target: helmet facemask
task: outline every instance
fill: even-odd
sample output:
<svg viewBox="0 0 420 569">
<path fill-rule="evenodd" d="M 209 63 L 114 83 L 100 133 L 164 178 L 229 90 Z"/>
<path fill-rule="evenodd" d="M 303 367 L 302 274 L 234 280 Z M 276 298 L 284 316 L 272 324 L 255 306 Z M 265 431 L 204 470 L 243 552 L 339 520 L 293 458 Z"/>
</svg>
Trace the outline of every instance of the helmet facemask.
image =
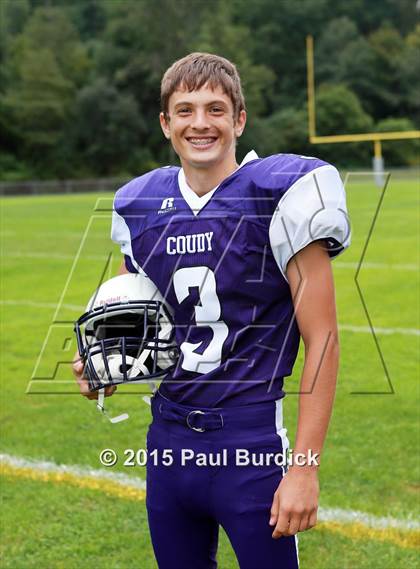
<svg viewBox="0 0 420 569">
<path fill-rule="evenodd" d="M 86 313 L 80 317 L 75 326 L 80 355 L 85 362 L 85 374 L 88 379 L 91 391 L 127 382 L 146 382 L 152 378 L 162 377 L 176 362 L 178 354 L 173 338 L 174 330 L 171 315 L 163 302 L 157 300 L 143 301 L 139 300 L 106 304 Z"/>
</svg>

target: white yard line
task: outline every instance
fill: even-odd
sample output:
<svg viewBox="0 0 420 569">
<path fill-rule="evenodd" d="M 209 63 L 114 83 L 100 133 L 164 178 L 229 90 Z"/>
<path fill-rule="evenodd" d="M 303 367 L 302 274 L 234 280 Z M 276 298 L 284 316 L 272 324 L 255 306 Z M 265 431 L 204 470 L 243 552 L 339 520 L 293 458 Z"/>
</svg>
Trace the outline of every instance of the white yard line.
<svg viewBox="0 0 420 569">
<path fill-rule="evenodd" d="M 118 473 L 101 469 L 96 469 L 84 466 L 74 465 L 58 464 L 48 461 L 40 461 L 14 456 L 7 454 L 0 454 L 0 463 L 15 469 L 27 469 L 34 471 L 43 473 L 68 474 L 85 479 L 87 478 L 97 481 L 109 481 L 122 487 L 140 490 L 146 490 L 146 482 L 142 479 L 138 477 L 130 477 L 122 473 Z M 417 520 L 409 518 L 405 519 L 390 517 L 392 516 L 381 517 L 355 510 L 336 508 L 329 508 L 319 507 L 318 518 L 320 522 L 336 522 L 350 524 L 361 524 L 374 529 L 393 529 L 407 531 L 420 530 L 420 524 Z"/>
<path fill-rule="evenodd" d="M 28 300 L 0 300 L 0 305 L 9 306 L 28 306 L 32 307 L 49 309 L 54 310 L 57 308 L 58 303 L 44 302 L 40 302 Z M 84 311 L 85 307 L 81 305 L 65 304 L 61 304 L 62 308 L 70 309 L 71 310 Z"/>
<path fill-rule="evenodd" d="M 27 253 L 25 252 L 16 252 L 12 253 L 7 253 L 1 256 L 4 258 L 20 258 L 41 259 L 68 260 L 73 261 L 76 255 L 62 254 L 58 253 L 36 252 Z M 102 255 L 83 255 L 82 260 L 99 260 L 106 261 L 108 258 L 108 254 L 104 254 Z"/>
<path fill-rule="evenodd" d="M 374 331 L 376 334 L 387 335 L 393 335 L 395 334 L 420 336 L 420 330 L 416 328 L 392 328 L 374 327 Z M 371 328 L 368 326 L 357 326 L 346 324 L 339 324 L 339 330 L 352 332 L 357 333 L 364 333 L 371 334 Z"/>
<path fill-rule="evenodd" d="M 356 523 L 360 523 L 366 526 L 376 529 L 386 529 L 391 528 L 401 530 L 420 530 L 420 521 L 413 519 L 408 519 L 404 520 L 399 518 L 395 518 L 390 516 L 381 517 L 355 510 L 349 510 L 338 508 L 326 508 L 320 507 L 318 517 L 320 521 L 325 522 Z"/>
<path fill-rule="evenodd" d="M 62 237 L 81 238 L 84 232 L 60 231 L 58 230 L 54 232 L 52 231 L 39 231 L 35 233 L 35 237 L 48 237 L 55 238 Z M 0 232 L 0 237 L 5 236 L 3 237 L 18 236 L 22 234 L 17 231 L 11 230 L 4 230 Z M 96 239 L 97 237 L 102 239 L 105 235 L 98 233 L 98 235 L 94 235 L 90 236 Z"/>
<path fill-rule="evenodd" d="M 420 266 L 415 264 L 392 264 L 373 262 L 363 262 L 360 269 L 373 269 L 393 271 L 420 271 Z M 343 269 L 352 269 L 357 270 L 360 264 L 356 262 L 349 262 L 333 261 L 332 266 L 336 268 Z"/>
<path fill-rule="evenodd" d="M 77 477 L 91 478 L 97 480 L 111 481 L 125 487 L 133 488 L 141 490 L 145 490 L 146 486 L 145 481 L 138 477 L 130 477 L 122 473 L 113 472 L 105 469 L 96 469 L 84 466 L 75 465 L 57 464 L 53 462 L 45 461 L 40 461 L 18 457 L 7 454 L 0 454 L 0 463 L 17 469 L 24 468 L 46 473 L 71 474 Z"/>
</svg>

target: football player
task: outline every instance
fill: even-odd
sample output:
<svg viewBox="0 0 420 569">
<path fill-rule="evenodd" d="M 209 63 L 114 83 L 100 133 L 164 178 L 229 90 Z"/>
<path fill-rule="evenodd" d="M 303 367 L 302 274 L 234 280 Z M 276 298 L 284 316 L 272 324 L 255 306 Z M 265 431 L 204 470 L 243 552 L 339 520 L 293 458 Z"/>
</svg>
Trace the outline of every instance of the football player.
<svg viewBox="0 0 420 569">
<path fill-rule="evenodd" d="M 150 460 L 147 469 L 147 509 L 153 546 L 160 569 L 216 568 L 218 528 L 223 525 L 242 569 L 296 569 L 298 565 L 297 533 L 312 528 L 317 521 L 319 460 L 309 459 L 321 455 L 333 404 L 339 357 L 339 347 L 331 259 L 349 246 L 350 234 L 343 184 L 335 167 L 317 158 L 282 153 L 260 159 L 253 150 L 238 165 L 235 146 L 246 125 L 245 103 L 237 70 L 231 62 L 213 54 L 193 53 L 174 63 L 162 78 L 160 123 L 182 166 L 164 166 L 136 178 L 117 191 L 114 203 L 112 237 L 120 245 L 125 261 L 121 272 L 139 273 L 151 279 L 173 311 L 176 342 L 181 353 L 152 398 L 153 420 L 147 435 L 148 450 L 163 454 L 168 448 L 174 460 L 171 466 Z M 287 454 L 288 442 L 283 420 L 284 377 L 291 375 L 301 336 L 304 344 L 304 363 L 300 381 L 299 410 L 294 455 L 304 458 L 288 467 L 269 458 Z M 80 361 L 73 366 L 83 394 L 91 398 Z M 116 386 L 110 385 L 106 392 L 110 396 Z"/>
</svg>

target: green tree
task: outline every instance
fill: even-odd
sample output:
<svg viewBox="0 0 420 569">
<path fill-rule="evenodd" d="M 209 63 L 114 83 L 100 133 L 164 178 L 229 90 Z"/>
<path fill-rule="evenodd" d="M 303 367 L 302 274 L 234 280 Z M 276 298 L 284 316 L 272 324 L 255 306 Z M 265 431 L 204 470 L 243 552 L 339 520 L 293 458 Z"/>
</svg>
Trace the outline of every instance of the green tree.
<svg viewBox="0 0 420 569">
<path fill-rule="evenodd" d="M 51 159 L 50 154 L 55 152 L 56 146 L 60 143 L 69 113 L 74 90 L 72 83 L 64 78 L 57 64 L 53 54 L 47 49 L 42 49 L 35 52 L 25 52 L 21 58 L 18 70 L 19 81 L 9 88 L 3 99 L 3 103 L 12 124 L 16 125 L 21 141 L 21 154 L 24 159 L 32 161 L 39 174 Z"/>
<path fill-rule="evenodd" d="M 263 114 L 266 109 L 267 94 L 271 92 L 275 81 L 275 74 L 266 65 L 253 63 L 250 53 L 250 44 L 252 37 L 248 28 L 244 25 L 234 24 L 233 19 L 233 13 L 231 5 L 223 0 L 219 0 L 210 5 L 208 12 L 189 46 L 191 51 L 202 51 L 216 53 L 228 58 L 236 64 L 242 79 L 243 88 L 246 96 L 246 102 L 250 115 L 257 116 Z"/>
<path fill-rule="evenodd" d="M 343 85 L 321 85 L 318 91 L 317 98 L 317 126 L 318 134 L 323 135 L 370 132 L 373 128 L 373 123 L 372 119 L 363 109 L 360 101 L 356 94 Z"/>
<path fill-rule="evenodd" d="M 119 92 L 129 94 L 134 97 L 139 113 L 147 127 L 147 147 L 156 160 L 166 164 L 170 158 L 169 146 L 164 139 L 158 122 L 160 82 L 163 72 L 174 60 L 185 55 L 189 50 L 188 43 L 197 31 L 202 11 L 199 4 L 198 10 L 192 10 L 190 1 L 184 0 L 175 3 L 171 0 L 162 0 L 158 2 L 151 0 L 130 1 L 107 3 L 107 26 L 95 52 L 96 73 L 98 77 L 102 77 L 117 88 Z"/>
<path fill-rule="evenodd" d="M 219 0 L 72 0 L 1 0 L 0 5 L 0 169 L 7 175 L 67 176 L 139 171 L 174 159 L 158 125 L 160 79 L 162 74 L 173 61 L 194 50 L 219 53 L 233 60 L 240 71 L 249 111 L 248 127 L 239 142 L 240 156 L 252 145 L 262 154 L 283 151 L 320 155 L 333 161 L 369 165 L 371 156 L 371 144 L 311 146 L 307 140 L 305 35 L 311 33 L 315 38 L 315 55 L 318 125 L 319 133 L 356 132 L 393 125 L 400 118 L 408 118 L 417 129 L 420 122 L 420 26 L 416 27 L 416 9 L 414 0 L 349 0 L 339 3 L 334 0 L 301 0 L 293 2 L 237 0 L 230 2 Z M 388 160 L 396 161 L 402 158 L 391 143 L 385 145 Z"/>
<path fill-rule="evenodd" d="M 0 4 L 0 18 L 2 31 L 2 35 L 5 34 L 12 36 L 22 32 L 24 26 L 30 14 L 30 4 L 29 0 L 3 0 Z"/>
<path fill-rule="evenodd" d="M 403 95 L 403 106 L 402 111 L 404 115 L 408 115 L 412 117 L 417 129 L 420 129 L 420 23 L 412 33 L 408 34 L 405 40 L 405 50 L 398 64 L 399 66 L 398 71 L 400 88 Z"/>
<path fill-rule="evenodd" d="M 107 175 L 125 173 L 137 174 L 151 166 L 157 166 L 151 162 L 151 155 L 148 144 L 145 124 L 138 112 L 136 103 L 132 95 L 121 93 L 113 86 L 109 85 L 104 79 L 99 79 L 94 83 L 84 88 L 78 93 L 76 110 L 75 133 L 79 153 L 84 157 L 90 169 L 101 175 Z"/>
<path fill-rule="evenodd" d="M 341 82 L 345 79 L 347 70 L 343 61 L 344 55 L 349 45 L 359 40 L 361 36 L 355 22 L 344 15 L 343 17 L 333 19 L 326 23 L 321 35 L 315 40 L 315 62 L 316 78 L 317 82 Z"/>
<path fill-rule="evenodd" d="M 66 0 L 64 5 L 68 6 L 70 15 L 74 24 L 77 29 L 81 39 L 84 41 L 85 45 L 88 45 L 102 34 L 105 28 L 107 19 L 106 2 L 99 0 L 72 0 L 69 7 L 69 3 Z"/>
<path fill-rule="evenodd" d="M 77 85 L 82 85 L 90 68 L 90 62 L 86 50 L 81 41 L 77 31 L 64 9 L 56 7 L 40 7 L 35 10 L 27 23 L 19 40 L 21 44 L 20 50 L 24 53 L 41 49 L 49 50 L 53 55 L 61 72 L 66 79 Z"/>
<path fill-rule="evenodd" d="M 307 114 L 305 109 L 299 109 L 291 107 L 287 107 L 267 117 L 258 118 L 251 118 L 249 128 L 247 127 L 243 136 L 240 140 L 242 146 L 254 147 L 259 155 L 264 156 L 276 153 L 284 153 L 311 154 L 315 151 L 309 143 L 308 137 Z"/>
<path fill-rule="evenodd" d="M 321 85 L 317 95 L 317 135 L 334 135 L 369 132 L 373 130 L 373 118 L 365 112 L 357 95 L 344 85 Z M 341 164 L 363 164 L 367 165 L 370 161 L 370 146 L 366 143 L 351 143 L 347 144 L 321 144 L 319 152 L 329 160 Z"/>
<path fill-rule="evenodd" d="M 315 67 L 318 81 L 334 84 L 340 83 L 344 84 L 357 94 L 365 110 L 376 118 L 381 118 L 396 110 L 400 106 L 402 95 L 401 90 L 398 86 L 397 74 L 398 64 L 403 47 L 402 39 L 394 29 L 387 25 L 378 29 L 368 38 L 361 35 L 355 23 L 346 17 L 330 20 L 326 26 L 316 46 L 316 63 Z"/>
<path fill-rule="evenodd" d="M 276 0 L 260 0 L 256 3 L 245 0 L 234 2 L 236 18 L 239 23 L 245 24 L 249 31 L 249 37 L 245 44 L 249 50 L 250 59 L 255 63 L 262 64 L 273 72 L 276 78 L 272 89 L 266 94 L 266 114 L 272 114 L 283 108 L 304 105 L 306 100 L 306 77 L 305 36 L 310 33 L 317 37 L 332 13 L 329 6 L 329 0 L 300 0 L 296 2 L 280 2 Z"/>
<path fill-rule="evenodd" d="M 419 167 L 420 163 L 420 139 L 403 139 L 392 141 L 383 141 L 382 144 L 384 158 L 386 167 L 391 166 L 401 166 L 410 165 Z M 415 129 L 413 122 L 406 118 L 400 118 L 388 117 L 377 124 L 375 130 L 379 132 L 408 131 Z"/>
<path fill-rule="evenodd" d="M 385 24 L 375 31 L 369 37 L 369 43 L 375 55 L 375 64 L 372 70 L 374 73 L 372 80 L 373 87 L 370 96 L 371 106 L 375 107 L 375 117 L 381 119 L 390 115 L 399 114 L 403 95 L 399 80 L 400 75 L 399 71 L 400 63 L 404 56 L 404 42 L 399 32 L 389 24 Z"/>
<path fill-rule="evenodd" d="M 362 34 L 367 35 L 378 28 L 386 21 L 391 22 L 400 30 L 404 33 L 411 29 L 413 24 L 418 16 L 416 12 L 416 3 L 411 0 L 380 0 L 348 0 L 345 2 L 338 2 L 329 0 L 330 8 L 329 13 L 335 15 L 335 17 L 345 16 L 356 22 Z"/>
<path fill-rule="evenodd" d="M 267 94 L 274 80 L 274 73 L 264 65 L 255 65 L 249 54 L 250 33 L 247 27 L 233 23 L 233 11 L 228 3 L 217 0 L 210 3 L 196 3 L 193 10 L 190 2 L 185 0 L 175 3 L 170 0 L 162 0 L 158 3 L 152 0 L 142 0 L 137 2 L 118 2 L 109 7 L 108 22 L 103 41 L 97 52 L 97 70 L 121 91 L 133 95 L 137 103 L 139 112 L 148 126 L 148 147 L 157 159 L 166 162 L 171 159 L 169 146 L 163 137 L 158 123 L 160 82 L 163 72 L 177 59 L 192 51 L 210 51 L 230 58 L 237 64 L 243 78 L 248 107 L 254 115 L 263 111 Z M 166 32 L 162 41 L 162 28 Z"/>
<path fill-rule="evenodd" d="M 21 32 L 24 25 L 29 16 L 30 10 L 29 0 L 22 0 L 18 2 L 11 0 L 3 0 L 0 4 L 0 92 L 4 92 L 9 81 L 9 77 L 11 70 L 8 63 L 10 56 L 10 46 L 13 36 Z"/>
<path fill-rule="evenodd" d="M 89 68 L 89 61 L 84 48 L 78 39 L 76 31 L 62 9 L 41 7 L 35 10 L 27 22 L 21 34 L 14 37 L 10 44 L 10 56 L 8 64 L 8 83 L 0 105 L 5 110 L 6 118 L 2 120 L 3 128 L 12 132 L 19 141 L 17 155 L 23 160 L 30 163 L 37 176 L 70 175 L 71 149 L 69 148 L 67 132 L 72 121 L 72 108 L 78 85 L 82 83 Z M 69 155 L 64 156 L 64 148 Z"/>
</svg>

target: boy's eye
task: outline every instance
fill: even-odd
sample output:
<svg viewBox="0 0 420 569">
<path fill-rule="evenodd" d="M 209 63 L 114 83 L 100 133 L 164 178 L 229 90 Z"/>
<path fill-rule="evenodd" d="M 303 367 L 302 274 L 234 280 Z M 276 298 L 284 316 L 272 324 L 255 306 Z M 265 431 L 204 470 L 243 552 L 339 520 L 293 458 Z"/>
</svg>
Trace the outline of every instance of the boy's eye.
<svg viewBox="0 0 420 569">
<path fill-rule="evenodd" d="M 191 112 L 189 108 L 181 108 L 178 110 L 178 114 L 187 114 Z"/>
<path fill-rule="evenodd" d="M 211 108 L 211 110 L 212 113 L 217 113 L 219 114 L 224 112 L 222 108 L 220 107 L 215 107 L 217 106 Z"/>
</svg>

